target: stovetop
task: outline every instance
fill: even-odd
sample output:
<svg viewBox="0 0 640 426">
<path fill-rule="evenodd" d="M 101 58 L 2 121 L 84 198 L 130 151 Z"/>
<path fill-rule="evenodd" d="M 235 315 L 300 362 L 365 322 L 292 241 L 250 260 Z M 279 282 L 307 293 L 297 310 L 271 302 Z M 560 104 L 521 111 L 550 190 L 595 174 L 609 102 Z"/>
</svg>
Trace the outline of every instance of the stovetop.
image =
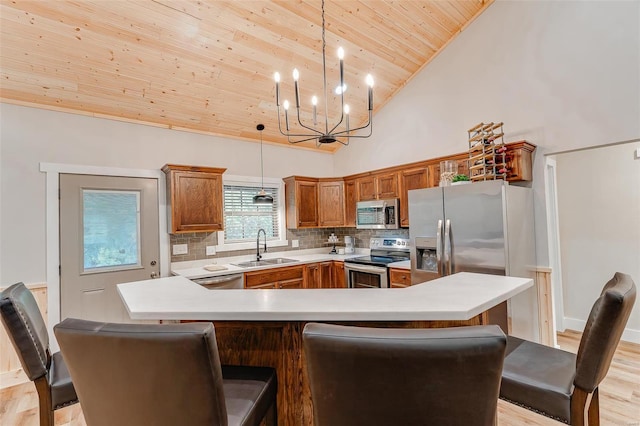
<svg viewBox="0 0 640 426">
<path fill-rule="evenodd" d="M 402 261 L 409 260 L 409 256 L 379 256 L 374 255 L 372 256 L 365 256 L 345 259 L 345 263 L 354 263 L 367 265 L 378 266 L 386 267 L 390 263 Z"/>
<path fill-rule="evenodd" d="M 409 240 L 395 237 L 372 237 L 370 243 L 371 255 L 345 259 L 345 262 L 385 267 L 390 263 L 408 260 L 410 259 L 409 244 Z"/>
</svg>

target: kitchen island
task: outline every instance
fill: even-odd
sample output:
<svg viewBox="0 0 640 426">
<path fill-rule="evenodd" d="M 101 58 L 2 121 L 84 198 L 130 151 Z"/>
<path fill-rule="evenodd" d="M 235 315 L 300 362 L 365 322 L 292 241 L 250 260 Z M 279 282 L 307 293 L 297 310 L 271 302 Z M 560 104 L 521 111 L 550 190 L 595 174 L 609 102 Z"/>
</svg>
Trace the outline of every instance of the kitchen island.
<svg viewBox="0 0 640 426">
<path fill-rule="evenodd" d="M 312 407 L 302 343 L 302 330 L 307 322 L 316 321 L 377 327 L 442 327 L 487 324 L 486 311 L 532 286 L 532 279 L 465 273 L 460 273 L 402 289 L 344 289 L 208 290 L 181 276 L 119 284 L 118 290 L 132 320 L 149 320 L 214 321 L 221 362 L 225 364 L 260 365 L 276 367 L 278 376 L 278 416 L 280 425 L 313 425 Z"/>
</svg>

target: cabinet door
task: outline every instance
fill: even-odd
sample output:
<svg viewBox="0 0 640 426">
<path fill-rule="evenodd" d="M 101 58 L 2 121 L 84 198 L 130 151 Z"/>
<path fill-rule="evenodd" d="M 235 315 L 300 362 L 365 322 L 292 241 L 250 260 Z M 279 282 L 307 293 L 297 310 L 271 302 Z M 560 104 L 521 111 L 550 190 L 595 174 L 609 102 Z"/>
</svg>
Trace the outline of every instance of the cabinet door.
<svg viewBox="0 0 640 426">
<path fill-rule="evenodd" d="M 332 270 L 332 284 L 333 288 L 346 288 L 346 283 L 344 266 L 344 262 L 337 261 L 333 261 Z"/>
<path fill-rule="evenodd" d="M 376 176 L 377 199 L 398 198 L 399 194 L 398 185 L 398 175 L 397 171 L 392 173 L 383 174 Z"/>
<path fill-rule="evenodd" d="M 332 266 L 332 262 L 323 262 L 319 264 L 319 288 L 334 288 L 333 281 Z"/>
<path fill-rule="evenodd" d="M 297 219 L 298 217 L 297 226 L 300 227 L 314 227 L 318 226 L 318 216 L 317 193 L 317 182 L 298 181 L 296 184 L 296 199 Z"/>
<path fill-rule="evenodd" d="M 408 195 L 408 191 L 414 189 L 428 188 L 428 172 L 426 167 L 418 168 L 400 171 L 400 226 L 405 227 L 409 226 Z"/>
<path fill-rule="evenodd" d="M 506 153 L 507 181 L 532 181 L 532 153 L 534 146 L 524 142 L 520 142 L 508 147 Z"/>
<path fill-rule="evenodd" d="M 319 226 L 328 227 L 344 226 L 345 221 L 344 200 L 344 181 L 336 181 L 334 182 L 319 182 L 318 188 Z"/>
<path fill-rule="evenodd" d="M 309 289 L 314 288 L 320 288 L 320 269 L 318 263 L 309 264 L 305 265 L 305 278 L 304 276 L 305 282 L 304 287 Z"/>
<path fill-rule="evenodd" d="M 167 181 L 170 205 L 170 233 L 205 232 L 223 230 L 223 207 L 222 178 L 221 174 L 193 171 L 178 171 L 170 170 L 167 176 Z"/>
<path fill-rule="evenodd" d="M 376 182 L 374 176 L 369 176 L 357 179 L 357 191 L 359 196 L 358 201 L 376 200 Z"/>
<path fill-rule="evenodd" d="M 440 176 L 440 167 L 438 163 L 436 163 L 428 166 L 428 186 L 426 187 L 437 187 L 439 186 Z"/>
<path fill-rule="evenodd" d="M 406 287 L 411 285 L 411 275 L 410 271 L 401 269 L 390 268 L 389 272 L 390 278 L 390 284 L 392 288 L 401 288 Z"/>
<path fill-rule="evenodd" d="M 358 200 L 358 194 L 357 189 L 356 180 L 344 181 L 344 199 L 345 203 L 344 207 L 345 211 L 345 226 L 352 227 L 356 227 L 356 204 Z"/>
</svg>

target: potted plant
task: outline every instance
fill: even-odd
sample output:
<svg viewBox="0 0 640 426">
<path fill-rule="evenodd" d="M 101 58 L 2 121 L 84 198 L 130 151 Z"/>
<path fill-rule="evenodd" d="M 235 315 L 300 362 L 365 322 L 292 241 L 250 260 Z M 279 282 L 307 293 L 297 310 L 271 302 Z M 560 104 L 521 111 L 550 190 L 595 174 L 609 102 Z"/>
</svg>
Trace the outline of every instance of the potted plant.
<svg viewBox="0 0 640 426">
<path fill-rule="evenodd" d="M 457 174 L 453 177 L 452 181 L 452 185 L 466 184 L 471 182 L 468 176 L 464 174 Z"/>
</svg>

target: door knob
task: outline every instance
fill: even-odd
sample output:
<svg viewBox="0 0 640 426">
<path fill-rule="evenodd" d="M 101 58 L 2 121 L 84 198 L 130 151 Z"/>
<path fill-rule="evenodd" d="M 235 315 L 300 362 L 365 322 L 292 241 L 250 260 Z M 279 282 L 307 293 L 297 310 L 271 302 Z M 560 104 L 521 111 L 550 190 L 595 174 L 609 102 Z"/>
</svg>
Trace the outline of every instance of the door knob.
<svg viewBox="0 0 640 426">
<path fill-rule="evenodd" d="M 155 271 L 151 273 L 150 276 L 153 279 L 160 277 L 159 276 L 158 272 L 155 272 Z"/>
</svg>

